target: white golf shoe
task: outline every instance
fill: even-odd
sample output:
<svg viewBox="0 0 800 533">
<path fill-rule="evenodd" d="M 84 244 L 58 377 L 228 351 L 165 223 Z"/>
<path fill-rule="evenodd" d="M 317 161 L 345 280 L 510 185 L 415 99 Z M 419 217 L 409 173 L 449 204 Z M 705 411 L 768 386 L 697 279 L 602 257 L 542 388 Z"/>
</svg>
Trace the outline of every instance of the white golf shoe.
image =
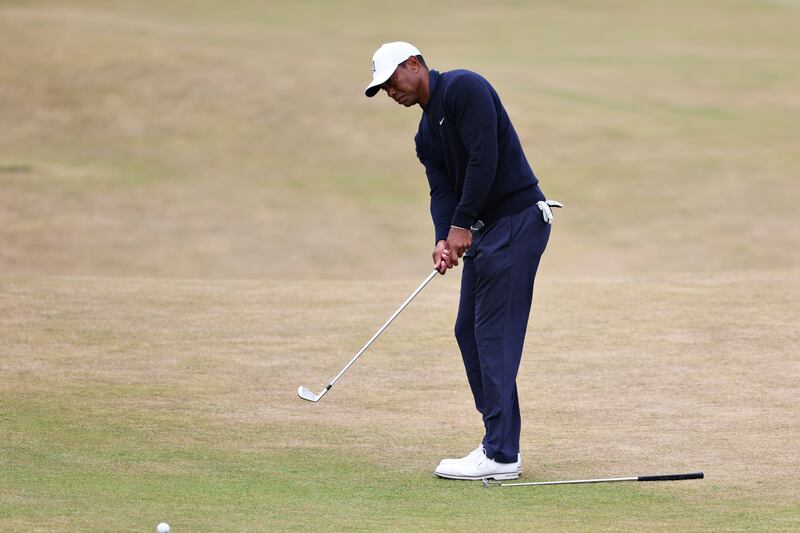
<svg viewBox="0 0 800 533">
<path fill-rule="evenodd" d="M 441 461 L 440 465 L 456 462 L 475 459 L 480 456 L 483 452 L 483 446 L 482 444 L 465 456 L 460 458 L 446 458 Z"/>
<path fill-rule="evenodd" d="M 467 455 L 461 458 L 446 458 L 441 461 L 439 465 L 443 465 L 461 461 L 467 461 L 476 459 L 480 457 L 484 452 L 482 443 L 479 446 Z M 518 453 L 517 463 L 518 467 L 518 473 L 522 473 L 522 467 L 521 454 Z"/>
<path fill-rule="evenodd" d="M 435 475 L 444 478 L 466 480 L 477 480 L 486 479 L 505 480 L 518 479 L 521 466 L 520 460 L 513 463 L 500 463 L 486 457 L 484 449 L 481 447 L 463 458 L 446 460 L 440 462 L 435 471 Z"/>
</svg>

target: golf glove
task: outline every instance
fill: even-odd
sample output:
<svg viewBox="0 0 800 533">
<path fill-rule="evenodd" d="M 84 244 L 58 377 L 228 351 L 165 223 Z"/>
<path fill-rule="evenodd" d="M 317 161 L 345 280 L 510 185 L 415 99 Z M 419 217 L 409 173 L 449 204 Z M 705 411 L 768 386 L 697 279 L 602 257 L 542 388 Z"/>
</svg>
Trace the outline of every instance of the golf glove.
<svg viewBox="0 0 800 533">
<path fill-rule="evenodd" d="M 550 207 L 562 208 L 563 206 L 560 202 L 556 201 L 548 200 L 546 201 L 541 201 L 537 202 L 537 206 L 542 212 L 544 221 L 548 224 L 552 224 L 553 218 L 553 213 Z"/>
</svg>

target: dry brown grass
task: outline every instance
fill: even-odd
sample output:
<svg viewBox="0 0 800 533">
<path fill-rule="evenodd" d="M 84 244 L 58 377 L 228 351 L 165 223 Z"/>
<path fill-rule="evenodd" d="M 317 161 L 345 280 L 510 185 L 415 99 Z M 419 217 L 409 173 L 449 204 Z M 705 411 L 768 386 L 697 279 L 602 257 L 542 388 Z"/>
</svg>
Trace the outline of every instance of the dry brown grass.
<svg viewBox="0 0 800 533">
<path fill-rule="evenodd" d="M 431 239 L 425 179 L 411 149 L 418 113 L 362 97 L 370 50 L 390 34 L 416 39 L 435 68 L 469 67 L 487 74 L 502 94 L 546 192 L 568 204 L 559 221 L 558 247 L 550 255 L 559 272 L 578 275 L 745 270 L 795 270 L 800 262 L 795 236 L 800 189 L 796 188 L 798 101 L 797 38 L 791 24 L 797 9 L 788 4 L 736 1 L 724 7 L 692 3 L 609 3 L 605 8 L 557 2 L 419 6 L 428 18 L 410 31 L 397 5 L 382 13 L 384 29 L 355 22 L 371 11 L 359 3 L 301 5 L 239 1 L 226 8 L 211 3 L 63 2 L 5 3 L 0 11 L 0 273 L 139 276 L 334 278 L 415 276 L 427 259 Z M 364 249 L 386 259 L 379 267 L 364 264 Z"/>
</svg>

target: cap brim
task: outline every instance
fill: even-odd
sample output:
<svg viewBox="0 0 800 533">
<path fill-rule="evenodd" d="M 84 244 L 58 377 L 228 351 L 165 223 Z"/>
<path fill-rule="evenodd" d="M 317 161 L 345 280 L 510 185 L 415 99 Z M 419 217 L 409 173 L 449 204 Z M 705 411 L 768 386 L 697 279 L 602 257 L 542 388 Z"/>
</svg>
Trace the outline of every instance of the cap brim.
<svg viewBox="0 0 800 533">
<path fill-rule="evenodd" d="M 387 81 L 392 75 L 396 69 L 396 67 L 392 71 L 375 76 L 372 81 L 365 90 L 365 95 L 368 97 L 372 97 L 380 91 L 381 85 Z"/>
</svg>

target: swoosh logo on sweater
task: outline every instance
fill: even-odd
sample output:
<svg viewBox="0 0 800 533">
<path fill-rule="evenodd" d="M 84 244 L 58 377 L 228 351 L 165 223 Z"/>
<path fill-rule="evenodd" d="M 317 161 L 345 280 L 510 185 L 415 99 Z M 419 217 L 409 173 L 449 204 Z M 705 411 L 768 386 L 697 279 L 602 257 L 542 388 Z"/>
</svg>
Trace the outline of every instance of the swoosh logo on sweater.
<svg viewBox="0 0 800 533">
<path fill-rule="evenodd" d="M 439 121 L 439 124 L 440 126 L 443 125 L 444 119 L 445 121 L 445 117 L 442 117 L 441 121 Z"/>
</svg>

